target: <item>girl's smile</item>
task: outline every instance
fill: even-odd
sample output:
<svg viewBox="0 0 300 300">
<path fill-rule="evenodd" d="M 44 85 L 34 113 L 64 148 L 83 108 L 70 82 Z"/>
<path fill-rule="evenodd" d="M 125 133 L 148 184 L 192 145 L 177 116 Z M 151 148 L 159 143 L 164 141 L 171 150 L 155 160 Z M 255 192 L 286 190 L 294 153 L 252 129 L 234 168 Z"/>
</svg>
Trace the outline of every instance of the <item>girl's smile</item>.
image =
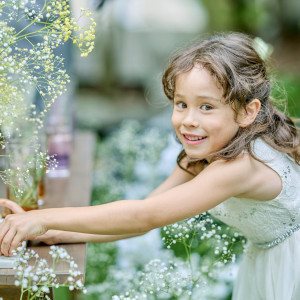
<svg viewBox="0 0 300 300">
<path fill-rule="evenodd" d="M 188 144 L 194 145 L 202 143 L 205 141 L 206 137 L 203 137 L 192 134 L 184 133 L 182 134 L 185 140 Z"/>
<path fill-rule="evenodd" d="M 223 97 L 223 90 L 217 86 L 216 81 L 206 69 L 198 65 L 188 72 L 178 75 L 176 79 L 172 123 L 178 138 L 182 144 L 188 157 L 195 159 L 206 159 L 209 155 L 218 151 L 225 147 L 236 134 L 239 128 L 239 126 L 235 119 L 235 113 L 230 105 L 226 103 Z"/>
</svg>

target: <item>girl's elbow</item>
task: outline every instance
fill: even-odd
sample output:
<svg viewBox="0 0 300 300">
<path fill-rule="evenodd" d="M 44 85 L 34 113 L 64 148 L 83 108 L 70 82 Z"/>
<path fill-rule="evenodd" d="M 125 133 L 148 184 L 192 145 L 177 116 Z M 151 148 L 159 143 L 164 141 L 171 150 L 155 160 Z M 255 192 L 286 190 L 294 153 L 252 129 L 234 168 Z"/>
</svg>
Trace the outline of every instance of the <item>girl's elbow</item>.
<svg viewBox="0 0 300 300">
<path fill-rule="evenodd" d="M 159 218 L 158 217 L 155 213 L 151 213 L 151 211 L 145 211 L 144 213 L 140 214 L 140 221 L 139 232 L 142 233 L 148 232 L 154 229 L 162 227 L 161 226 L 161 222 L 159 222 Z"/>
<path fill-rule="evenodd" d="M 137 223 L 139 224 L 137 229 L 137 233 L 141 235 L 150 231 L 156 228 L 153 222 L 150 221 L 148 217 L 144 218 L 140 218 L 139 222 Z"/>
<path fill-rule="evenodd" d="M 144 222 L 143 227 L 140 232 L 143 233 L 148 232 L 152 230 L 160 227 L 161 226 L 157 226 L 156 223 L 151 220 L 146 220 L 148 221 Z"/>
<path fill-rule="evenodd" d="M 139 206 L 135 213 L 136 218 L 138 226 L 137 231 L 138 229 L 138 233 L 141 233 L 148 232 L 154 229 L 159 228 L 165 223 L 164 220 L 164 215 L 163 215 L 161 210 L 157 206 L 152 203 L 152 201 L 146 199 L 141 201 Z"/>
</svg>

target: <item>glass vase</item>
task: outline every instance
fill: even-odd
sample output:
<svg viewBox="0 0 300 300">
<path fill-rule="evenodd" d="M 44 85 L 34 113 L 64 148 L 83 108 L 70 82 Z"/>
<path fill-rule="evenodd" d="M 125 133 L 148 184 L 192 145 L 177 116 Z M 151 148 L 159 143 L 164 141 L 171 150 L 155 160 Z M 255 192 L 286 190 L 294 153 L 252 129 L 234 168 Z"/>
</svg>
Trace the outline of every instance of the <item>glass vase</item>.
<svg viewBox="0 0 300 300">
<path fill-rule="evenodd" d="M 25 211 L 36 209 L 38 209 L 38 196 L 40 176 L 41 172 L 39 163 L 37 163 L 37 157 L 35 143 L 30 143 L 30 141 L 25 141 L 13 140 L 8 142 L 7 152 L 8 154 L 6 158 L 7 162 L 6 172 L 7 198 L 19 204 Z"/>
</svg>

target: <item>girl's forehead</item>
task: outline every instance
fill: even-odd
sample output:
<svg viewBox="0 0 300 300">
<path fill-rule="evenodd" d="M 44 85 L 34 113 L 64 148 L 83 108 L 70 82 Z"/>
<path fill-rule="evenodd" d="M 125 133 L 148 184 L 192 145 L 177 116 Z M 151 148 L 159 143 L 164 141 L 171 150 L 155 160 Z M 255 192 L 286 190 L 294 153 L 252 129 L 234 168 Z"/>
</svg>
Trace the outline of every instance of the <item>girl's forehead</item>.
<svg viewBox="0 0 300 300">
<path fill-rule="evenodd" d="M 221 100 L 223 97 L 223 90 L 217 83 L 215 79 L 208 70 L 201 66 L 195 66 L 190 70 L 180 74 L 176 77 L 175 82 L 175 86 L 174 95 L 182 95 L 194 93 L 199 95 L 197 96 L 209 96 Z"/>
</svg>

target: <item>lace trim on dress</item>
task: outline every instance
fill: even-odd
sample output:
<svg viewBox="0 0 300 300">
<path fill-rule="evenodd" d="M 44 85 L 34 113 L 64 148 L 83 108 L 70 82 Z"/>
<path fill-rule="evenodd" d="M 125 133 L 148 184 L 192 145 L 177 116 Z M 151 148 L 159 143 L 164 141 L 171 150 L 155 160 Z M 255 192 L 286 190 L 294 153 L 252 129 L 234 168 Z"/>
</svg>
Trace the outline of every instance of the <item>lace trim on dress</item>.
<svg viewBox="0 0 300 300">
<path fill-rule="evenodd" d="M 282 242 L 287 238 L 292 235 L 292 234 L 300 229 L 300 224 L 297 224 L 294 226 L 289 230 L 285 233 L 281 235 L 281 236 L 270 242 L 264 243 L 256 243 L 255 245 L 260 248 L 267 249 L 271 248 L 277 245 Z"/>
</svg>

